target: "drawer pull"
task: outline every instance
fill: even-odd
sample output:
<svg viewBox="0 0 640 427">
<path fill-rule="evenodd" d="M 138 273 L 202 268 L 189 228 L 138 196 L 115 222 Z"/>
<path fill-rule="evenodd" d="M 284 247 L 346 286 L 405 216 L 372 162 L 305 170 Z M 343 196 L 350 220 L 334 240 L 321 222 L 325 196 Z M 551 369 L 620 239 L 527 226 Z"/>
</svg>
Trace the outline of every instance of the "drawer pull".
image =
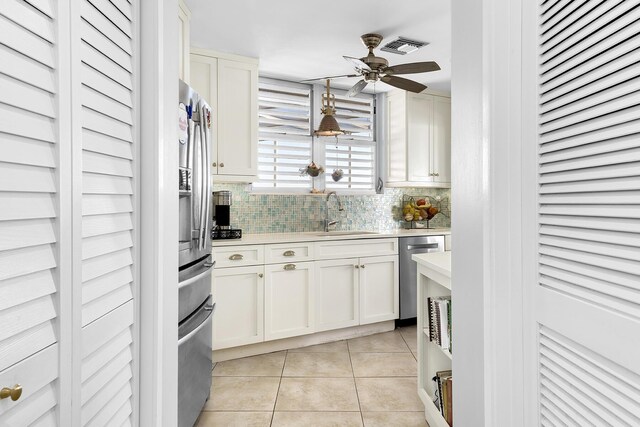
<svg viewBox="0 0 640 427">
<path fill-rule="evenodd" d="M 365 265 L 361 265 L 360 268 L 364 269 L 365 267 Z"/>
<path fill-rule="evenodd" d="M 296 269 L 296 265 L 294 264 L 285 264 L 283 268 L 288 271 L 294 270 Z"/>
<path fill-rule="evenodd" d="M 263 273 L 259 273 L 258 276 L 259 278 L 263 278 L 264 274 L 263 276 Z"/>
<path fill-rule="evenodd" d="M 358 265 L 353 266 L 357 269 L 358 269 L 361 267 Z"/>
<path fill-rule="evenodd" d="M 291 250 L 288 250 L 283 253 L 283 255 L 286 257 L 290 257 L 295 256 L 295 251 Z"/>
<path fill-rule="evenodd" d="M 13 386 L 15 387 L 9 388 L 10 387 L 5 387 L 0 390 L 0 399 L 11 398 L 12 401 L 17 401 L 21 396 L 22 392 L 22 388 L 20 384 L 17 384 Z"/>
<path fill-rule="evenodd" d="M 230 260 L 232 261 L 243 260 L 244 256 L 241 254 L 234 254 L 230 256 L 229 259 Z"/>
</svg>

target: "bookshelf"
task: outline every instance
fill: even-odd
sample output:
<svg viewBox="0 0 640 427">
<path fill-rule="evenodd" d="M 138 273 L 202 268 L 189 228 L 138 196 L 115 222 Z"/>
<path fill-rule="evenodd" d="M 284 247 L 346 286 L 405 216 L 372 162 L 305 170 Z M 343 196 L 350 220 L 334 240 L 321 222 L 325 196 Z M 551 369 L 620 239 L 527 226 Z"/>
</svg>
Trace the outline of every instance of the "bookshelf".
<svg viewBox="0 0 640 427">
<path fill-rule="evenodd" d="M 434 402 L 434 383 L 431 379 L 439 372 L 452 370 L 452 353 L 442 347 L 435 342 L 430 340 L 429 318 L 428 298 L 451 297 L 451 252 L 439 252 L 413 255 L 413 260 L 417 262 L 418 273 L 417 277 L 418 315 L 417 323 L 418 327 L 418 394 L 425 407 L 425 418 L 430 427 L 449 427 L 449 425 Z"/>
</svg>

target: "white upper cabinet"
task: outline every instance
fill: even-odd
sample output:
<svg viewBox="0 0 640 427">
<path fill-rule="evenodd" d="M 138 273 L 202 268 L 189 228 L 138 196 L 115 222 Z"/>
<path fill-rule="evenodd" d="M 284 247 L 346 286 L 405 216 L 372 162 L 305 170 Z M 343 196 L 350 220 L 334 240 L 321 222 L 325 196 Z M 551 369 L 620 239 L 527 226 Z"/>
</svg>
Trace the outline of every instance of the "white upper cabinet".
<svg viewBox="0 0 640 427">
<path fill-rule="evenodd" d="M 450 98 L 428 94 L 418 94 L 401 91 L 392 92 L 387 96 L 386 109 L 387 139 L 388 146 L 387 157 L 387 186 L 413 186 L 450 187 L 451 152 L 450 143 L 451 139 Z"/>
<path fill-rule="evenodd" d="M 179 37 L 178 41 L 179 61 L 179 78 L 189 84 L 190 84 L 190 25 L 191 13 L 184 0 L 180 0 L 178 6 L 178 33 Z"/>
<path fill-rule="evenodd" d="M 212 157 L 211 172 L 217 181 L 238 182 L 251 182 L 257 177 L 258 113 L 257 101 L 258 87 L 258 63 L 256 59 L 221 54 L 194 48 L 191 55 L 191 86 L 208 101 L 213 111 L 212 138 Z"/>
</svg>

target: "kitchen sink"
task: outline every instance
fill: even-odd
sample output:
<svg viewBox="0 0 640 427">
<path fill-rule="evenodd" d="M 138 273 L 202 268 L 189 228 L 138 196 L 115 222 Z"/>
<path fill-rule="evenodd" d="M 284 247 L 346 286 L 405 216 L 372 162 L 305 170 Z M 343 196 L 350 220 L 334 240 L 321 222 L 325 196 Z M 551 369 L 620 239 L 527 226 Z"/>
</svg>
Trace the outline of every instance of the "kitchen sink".
<svg viewBox="0 0 640 427">
<path fill-rule="evenodd" d="M 364 231 L 332 231 L 328 232 L 316 233 L 317 236 L 349 236 L 354 235 L 352 236 L 361 235 L 366 235 L 379 234 L 378 232 Z"/>
</svg>

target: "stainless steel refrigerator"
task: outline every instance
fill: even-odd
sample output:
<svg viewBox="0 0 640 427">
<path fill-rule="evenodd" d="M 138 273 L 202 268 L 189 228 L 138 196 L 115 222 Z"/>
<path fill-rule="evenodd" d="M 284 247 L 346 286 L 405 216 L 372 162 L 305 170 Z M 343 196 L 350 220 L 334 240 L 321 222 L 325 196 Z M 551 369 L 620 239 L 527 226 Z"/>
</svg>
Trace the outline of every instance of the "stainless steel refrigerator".
<svg viewBox="0 0 640 427">
<path fill-rule="evenodd" d="M 214 305 L 211 294 L 211 275 L 214 264 L 211 253 L 211 188 L 209 167 L 210 155 L 211 110 L 206 101 L 184 82 L 179 81 L 178 125 L 179 129 L 179 168 L 178 172 L 179 198 L 179 291 L 178 347 L 179 355 L 178 380 L 178 426 L 183 427 L 192 427 L 209 396 L 211 384 L 212 350 L 212 326 Z"/>
</svg>

